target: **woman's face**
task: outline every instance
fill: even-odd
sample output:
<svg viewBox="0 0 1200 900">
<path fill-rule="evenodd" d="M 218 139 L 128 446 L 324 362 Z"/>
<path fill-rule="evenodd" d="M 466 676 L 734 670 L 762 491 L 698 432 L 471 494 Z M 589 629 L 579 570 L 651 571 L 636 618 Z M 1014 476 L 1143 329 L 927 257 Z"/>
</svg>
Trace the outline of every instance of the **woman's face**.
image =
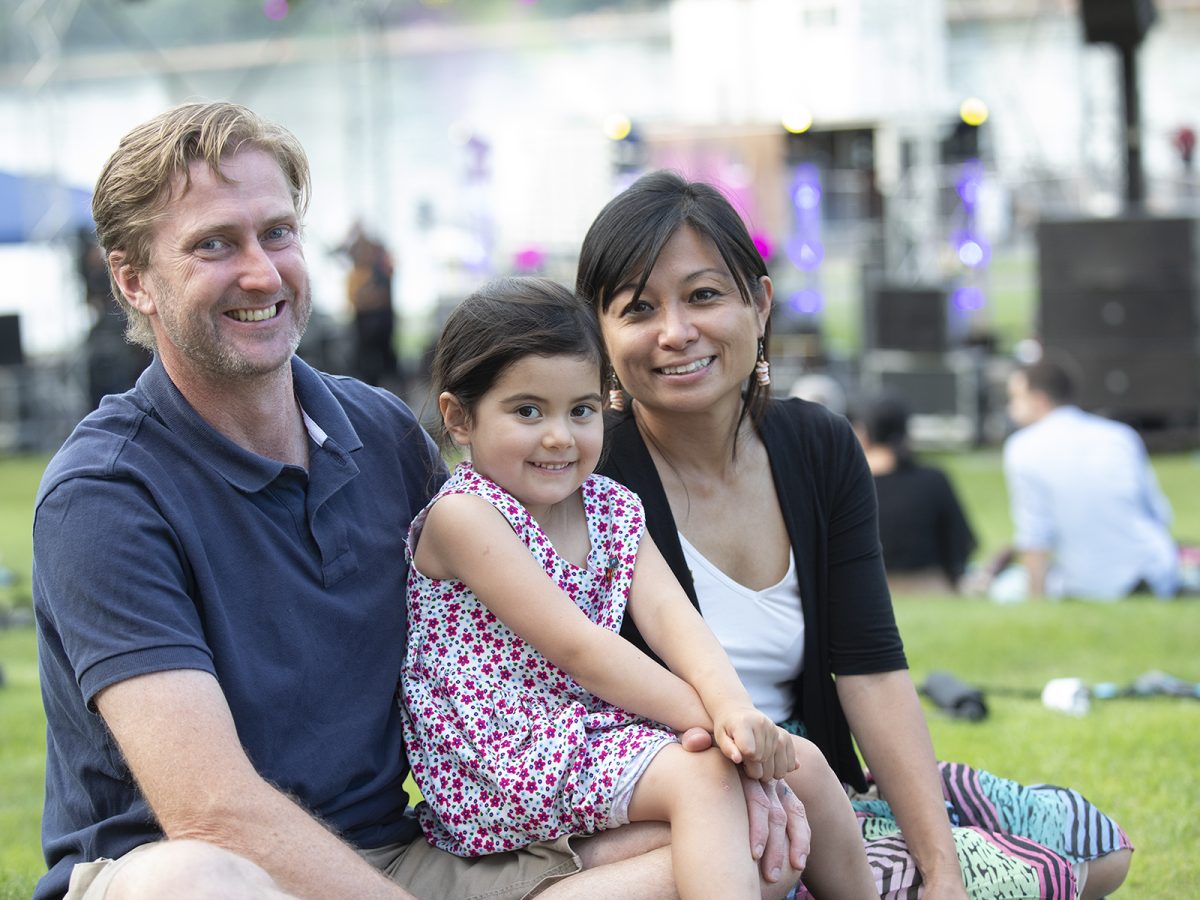
<svg viewBox="0 0 1200 900">
<path fill-rule="evenodd" d="M 713 241 L 685 224 L 666 243 L 637 302 L 633 302 L 635 282 L 618 291 L 599 319 L 614 368 L 624 388 L 634 399 L 647 408 L 674 412 L 707 411 L 723 400 L 739 406 L 743 384 L 752 371 L 757 355 L 757 340 L 763 334 L 770 309 L 772 290 L 770 279 L 764 276 L 752 305 L 745 302 L 734 278 Z"/>
</svg>

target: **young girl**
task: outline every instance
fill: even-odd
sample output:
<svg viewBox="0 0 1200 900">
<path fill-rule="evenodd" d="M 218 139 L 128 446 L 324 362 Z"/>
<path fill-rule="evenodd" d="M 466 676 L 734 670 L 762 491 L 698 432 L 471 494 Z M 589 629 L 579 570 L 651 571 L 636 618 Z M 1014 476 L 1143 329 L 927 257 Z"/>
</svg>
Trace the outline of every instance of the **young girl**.
<svg viewBox="0 0 1200 900">
<path fill-rule="evenodd" d="M 627 489 L 593 472 L 602 450 L 602 343 L 593 313 L 566 289 L 546 279 L 495 280 L 462 303 L 448 319 L 435 352 L 432 374 L 445 434 L 469 455 L 412 525 L 409 537 L 409 646 L 402 677 L 407 747 L 416 781 L 428 803 L 419 812 L 429 842 L 458 855 L 481 856 L 568 834 L 585 834 L 635 821 L 670 822 L 673 866 L 680 896 L 759 897 L 759 878 L 747 846 L 748 822 L 734 764 L 743 764 L 750 777 L 778 778 L 795 768 L 798 749 L 815 777 L 837 781 L 822 759 L 755 710 L 719 644 L 690 604 L 644 530 L 640 501 Z M 825 823 L 861 855 L 861 838 L 848 803 L 831 813 L 808 809 L 814 832 Z M 618 635 L 626 610 L 671 671 L 659 666 Z M 695 725 L 713 732 L 716 748 L 699 753 L 684 752 L 673 735 Z"/>
</svg>

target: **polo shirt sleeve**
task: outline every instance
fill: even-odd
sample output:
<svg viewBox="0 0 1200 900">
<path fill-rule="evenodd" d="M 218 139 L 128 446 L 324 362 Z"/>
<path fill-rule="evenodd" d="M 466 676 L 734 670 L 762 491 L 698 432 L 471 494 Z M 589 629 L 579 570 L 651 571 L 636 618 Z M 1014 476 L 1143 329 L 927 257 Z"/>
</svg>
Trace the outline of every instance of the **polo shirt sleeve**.
<svg viewBox="0 0 1200 900">
<path fill-rule="evenodd" d="M 178 538 L 147 490 L 134 480 L 116 477 L 74 477 L 61 482 L 46 495 L 35 511 L 33 534 L 36 578 L 42 603 L 39 613 L 69 661 L 81 693 L 89 708 L 99 690 L 125 679 L 150 672 L 187 668 L 215 672 L 194 602 L 189 595 L 190 576 Z"/>
<path fill-rule="evenodd" d="M 1018 550 L 1049 550 L 1055 544 L 1054 521 L 1050 506 L 1052 493 L 1039 484 L 1036 461 L 1029 458 L 1036 449 L 1025 440 L 1026 436 L 1018 432 L 1011 437 L 1004 447 L 1003 464 L 1014 530 L 1014 544 Z"/>
</svg>

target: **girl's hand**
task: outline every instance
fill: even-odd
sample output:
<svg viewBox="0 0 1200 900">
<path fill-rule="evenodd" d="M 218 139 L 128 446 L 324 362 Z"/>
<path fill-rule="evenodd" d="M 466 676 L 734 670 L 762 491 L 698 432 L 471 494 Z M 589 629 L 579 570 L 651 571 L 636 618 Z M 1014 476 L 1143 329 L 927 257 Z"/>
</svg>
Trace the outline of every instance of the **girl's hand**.
<svg viewBox="0 0 1200 900">
<path fill-rule="evenodd" d="M 797 767 L 793 745 L 789 736 L 766 716 L 753 707 L 735 707 L 714 718 L 714 737 L 719 748 L 731 761 L 740 764 L 748 777 L 758 780 L 779 779 Z"/>
</svg>

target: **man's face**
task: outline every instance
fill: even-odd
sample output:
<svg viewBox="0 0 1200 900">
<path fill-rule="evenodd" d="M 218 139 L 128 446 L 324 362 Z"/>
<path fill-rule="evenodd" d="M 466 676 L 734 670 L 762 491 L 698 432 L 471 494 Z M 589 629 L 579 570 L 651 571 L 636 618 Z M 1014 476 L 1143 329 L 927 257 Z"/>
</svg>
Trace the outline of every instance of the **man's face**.
<svg viewBox="0 0 1200 900">
<path fill-rule="evenodd" d="M 1025 375 L 1021 372 L 1014 372 L 1009 378 L 1007 384 L 1007 410 L 1009 418 L 1019 428 L 1025 427 L 1041 418 L 1047 410 L 1044 396 L 1038 392 L 1031 391 Z"/>
<path fill-rule="evenodd" d="M 286 366 L 298 345 L 311 313 L 311 294 L 299 230 L 300 226 L 287 181 L 277 162 L 265 152 L 249 148 L 224 159 L 221 169 L 228 182 L 215 175 L 202 161 L 190 165 L 190 187 L 182 194 L 183 178 L 177 177 L 172 185 L 174 197 L 154 229 L 148 267 L 136 277 L 132 303 L 150 317 L 160 356 L 174 379 L 239 379 L 272 373 Z"/>
</svg>

